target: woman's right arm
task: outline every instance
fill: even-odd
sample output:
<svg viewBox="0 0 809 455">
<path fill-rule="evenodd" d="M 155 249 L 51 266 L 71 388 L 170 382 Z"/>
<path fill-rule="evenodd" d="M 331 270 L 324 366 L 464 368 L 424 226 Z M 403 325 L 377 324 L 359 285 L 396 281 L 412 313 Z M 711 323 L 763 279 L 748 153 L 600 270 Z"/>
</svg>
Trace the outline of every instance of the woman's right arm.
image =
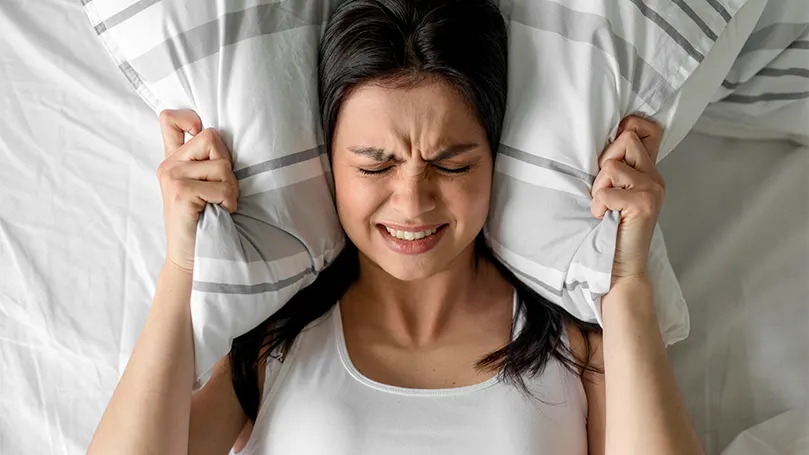
<svg viewBox="0 0 809 455">
<path fill-rule="evenodd" d="M 163 195 L 167 242 L 167 260 L 159 275 L 155 297 L 145 325 L 122 377 L 103 416 L 88 450 L 88 454 L 227 454 L 247 421 L 230 384 L 229 365 L 225 359 L 217 365 L 213 376 L 202 390 L 192 394 L 194 379 L 194 356 L 190 304 L 196 226 L 200 213 L 207 203 L 218 203 L 233 213 L 238 195 L 238 184 L 233 174 L 229 153 L 214 129 L 202 130 L 199 118 L 192 111 L 164 111 L 160 116 L 166 156 L 158 171 Z M 183 135 L 187 132 L 195 136 L 185 144 Z"/>
</svg>

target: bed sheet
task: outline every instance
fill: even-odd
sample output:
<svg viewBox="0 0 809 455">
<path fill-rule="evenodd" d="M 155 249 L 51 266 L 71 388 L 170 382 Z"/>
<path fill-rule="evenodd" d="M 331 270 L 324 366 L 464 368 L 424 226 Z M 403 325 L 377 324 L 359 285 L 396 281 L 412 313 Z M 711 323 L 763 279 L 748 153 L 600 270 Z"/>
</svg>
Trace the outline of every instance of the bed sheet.
<svg viewBox="0 0 809 455">
<path fill-rule="evenodd" d="M 3 0 L 0 4 L 0 455 L 15 455 L 28 453 L 67 454 L 84 453 L 147 313 L 164 249 L 161 200 L 154 172 L 163 155 L 158 123 L 153 113 L 131 89 L 95 37 L 78 1 Z"/>
<path fill-rule="evenodd" d="M 785 142 L 761 141 L 742 141 L 703 136 L 692 133 L 659 167 L 667 182 L 667 195 L 660 221 L 667 242 L 669 257 L 681 283 L 691 316 L 691 332 L 689 338 L 671 347 L 669 353 L 684 399 L 708 453 L 719 453 L 743 430 L 788 410 L 809 405 L 809 236 L 809 148 L 800 148 Z"/>
<path fill-rule="evenodd" d="M 0 3 L 0 299 L 0 455 L 32 453 L 73 454 L 84 453 L 146 317 L 164 250 L 159 189 L 154 172 L 163 155 L 157 120 L 116 69 L 87 22 L 78 0 L 5 0 Z M 669 183 L 668 200 L 661 219 L 672 261 L 690 305 L 692 336 L 669 351 L 687 404 L 710 454 L 718 454 L 739 432 L 808 400 L 809 284 L 809 153 L 785 142 L 743 142 L 692 135 L 660 166 Z"/>
</svg>

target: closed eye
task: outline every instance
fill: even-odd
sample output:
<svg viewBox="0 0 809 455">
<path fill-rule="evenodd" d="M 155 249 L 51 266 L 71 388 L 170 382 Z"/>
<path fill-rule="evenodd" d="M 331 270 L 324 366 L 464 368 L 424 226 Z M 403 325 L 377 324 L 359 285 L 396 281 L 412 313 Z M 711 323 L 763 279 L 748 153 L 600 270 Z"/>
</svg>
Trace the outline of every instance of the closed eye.
<svg viewBox="0 0 809 455">
<path fill-rule="evenodd" d="M 462 174 L 469 171 L 471 167 L 471 165 L 466 166 L 458 168 L 448 168 L 440 166 L 434 165 L 439 172 L 454 175 Z"/>
<path fill-rule="evenodd" d="M 433 166 L 438 172 L 443 173 L 449 175 L 457 175 L 462 174 L 467 172 L 471 169 L 471 165 L 464 166 L 459 168 L 449 168 L 441 166 L 433 165 Z M 391 170 L 395 166 L 389 166 L 384 168 L 378 169 L 372 169 L 358 168 L 359 172 L 365 175 L 380 175 L 386 173 Z"/>
<path fill-rule="evenodd" d="M 393 168 L 393 166 L 389 166 L 381 169 L 370 169 L 358 168 L 359 172 L 366 175 L 379 175 L 383 174 L 387 172 Z"/>
</svg>

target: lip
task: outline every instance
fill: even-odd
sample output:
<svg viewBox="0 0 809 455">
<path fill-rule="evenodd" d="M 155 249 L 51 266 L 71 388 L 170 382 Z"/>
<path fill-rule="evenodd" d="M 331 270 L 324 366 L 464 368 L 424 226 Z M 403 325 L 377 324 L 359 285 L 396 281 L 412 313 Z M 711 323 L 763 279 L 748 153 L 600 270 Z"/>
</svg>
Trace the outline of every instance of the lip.
<svg viewBox="0 0 809 455">
<path fill-rule="evenodd" d="M 446 223 L 433 224 L 427 225 L 423 225 L 407 226 L 389 223 L 379 223 L 378 225 L 385 227 L 386 226 L 399 231 L 412 232 L 421 232 L 429 230 L 438 228 L 445 225 Z"/>
<path fill-rule="evenodd" d="M 443 236 L 446 230 L 447 224 L 442 224 L 406 227 L 390 224 L 378 224 L 377 228 L 381 235 L 383 240 L 387 247 L 396 253 L 410 255 L 416 255 L 425 253 L 431 250 L 436 246 Z M 410 241 L 397 238 L 390 235 L 386 230 L 386 226 L 397 230 L 413 232 L 419 232 L 431 229 L 438 229 L 436 233 L 424 238 Z"/>
</svg>

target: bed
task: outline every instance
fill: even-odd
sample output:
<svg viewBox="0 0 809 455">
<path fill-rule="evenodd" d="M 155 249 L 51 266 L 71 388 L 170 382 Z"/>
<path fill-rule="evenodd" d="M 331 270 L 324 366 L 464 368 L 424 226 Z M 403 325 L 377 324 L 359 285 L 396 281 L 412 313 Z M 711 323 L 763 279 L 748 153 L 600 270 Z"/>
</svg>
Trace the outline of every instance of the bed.
<svg viewBox="0 0 809 455">
<path fill-rule="evenodd" d="M 155 171 L 163 155 L 157 119 L 120 74 L 87 24 L 80 2 L 7 0 L 0 4 L 0 306 L 0 454 L 46 453 L 83 454 L 146 319 L 164 249 L 161 202 Z M 716 129 L 701 123 L 660 166 L 669 186 L 661 221 L 671 259 L 691 312 L 691 337 L 669 349 L 683 397 L 709 454 L 745 455 L 746 440 L 777 434 L 783 450 L 769 453 L 808 453 L 806 441 L 789 445 L 784 432 L 767 431 L 776 422 L 788 420 L 789 428 L 807 428 L 805 409 L 809 403 L 809 148 L 789 141 L 749 139 L 739 140 L 710 136 Z"/>
</svg>

